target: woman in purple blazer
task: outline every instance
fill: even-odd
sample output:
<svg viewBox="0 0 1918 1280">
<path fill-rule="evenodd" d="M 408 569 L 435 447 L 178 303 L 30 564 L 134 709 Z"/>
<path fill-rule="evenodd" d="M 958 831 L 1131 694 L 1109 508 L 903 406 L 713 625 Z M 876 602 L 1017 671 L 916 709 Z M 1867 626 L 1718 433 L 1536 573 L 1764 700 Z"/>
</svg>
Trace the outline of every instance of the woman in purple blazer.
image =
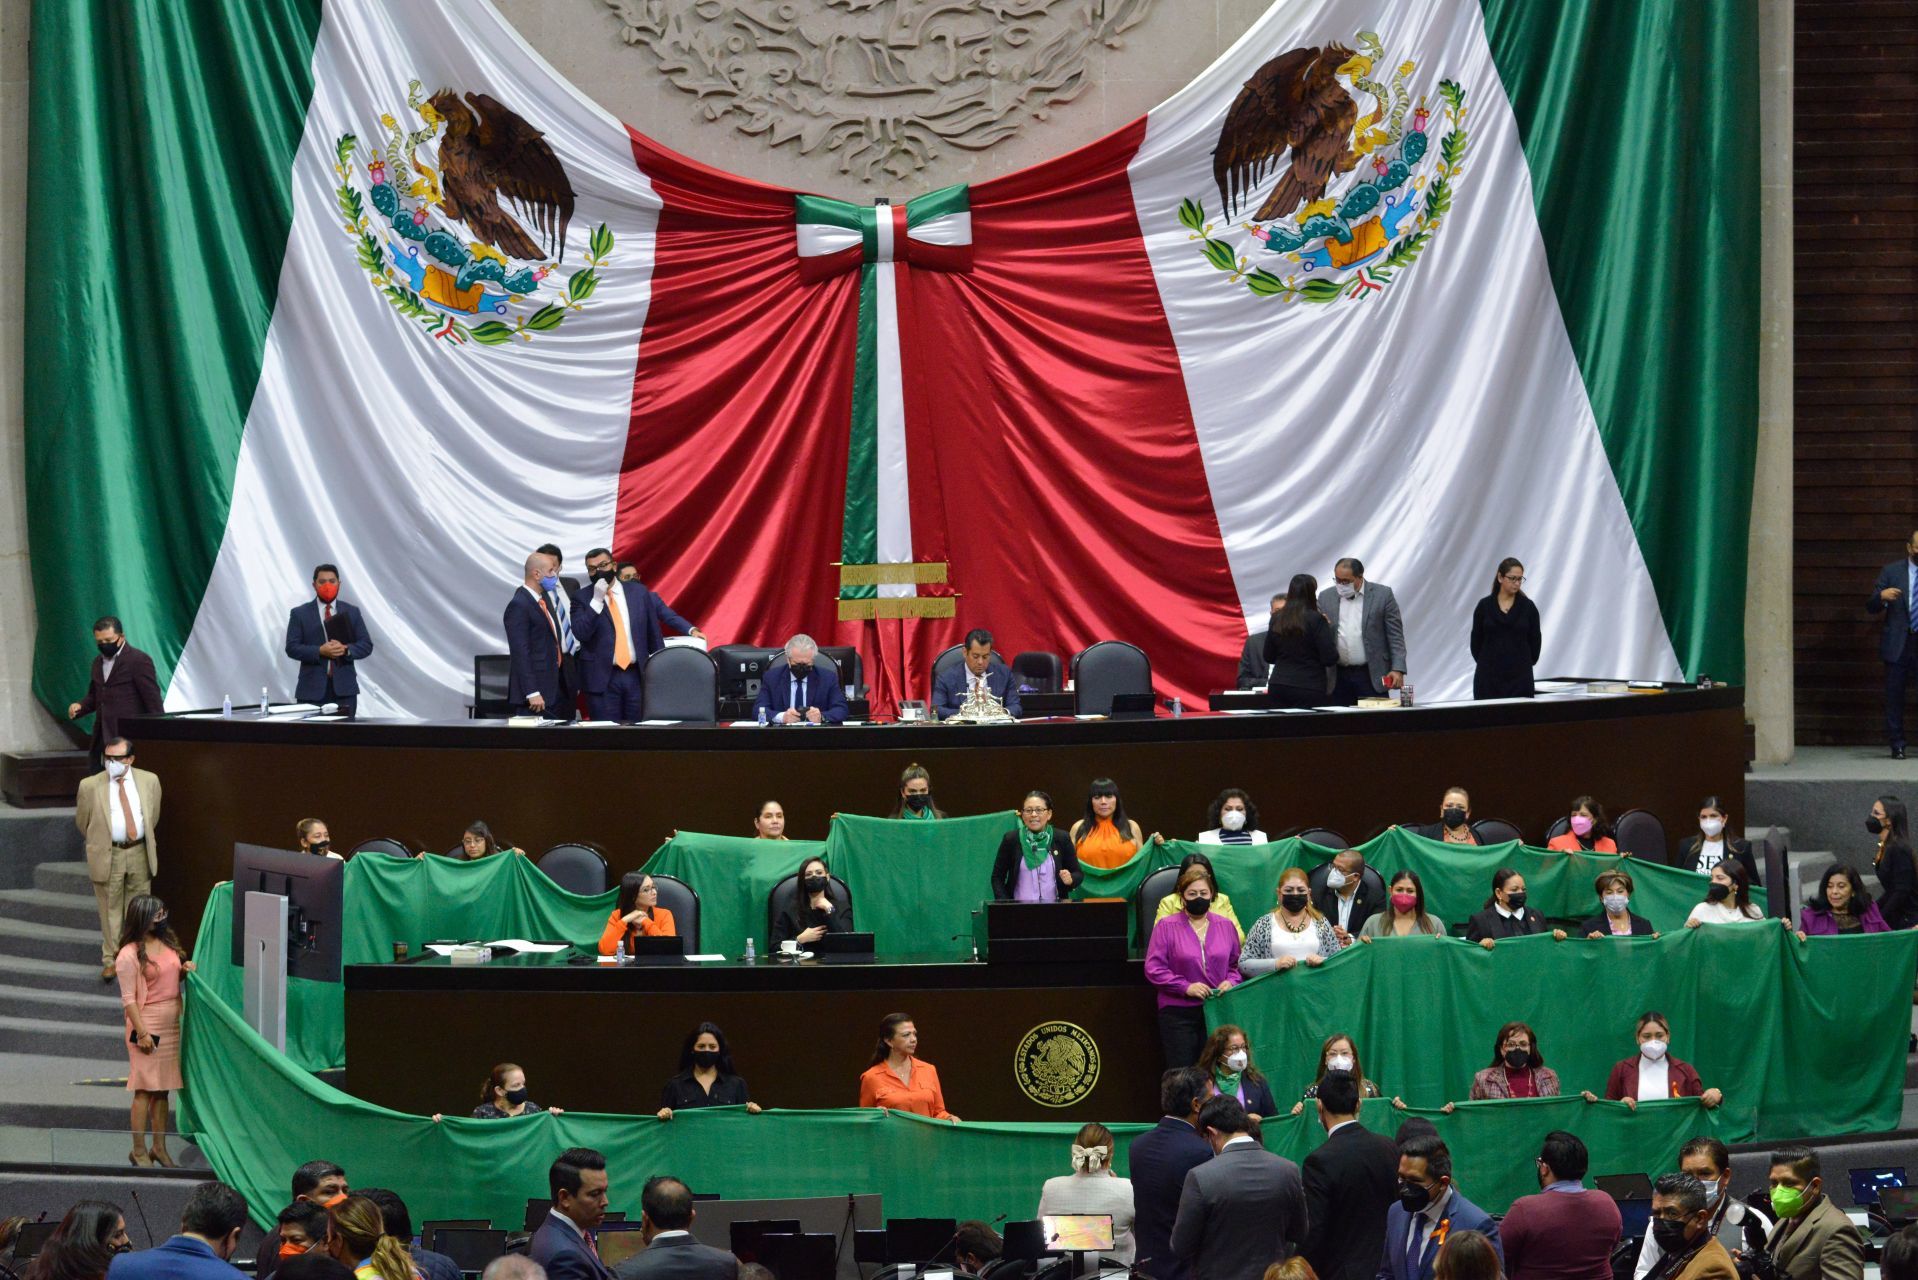
<svg viewBox="0 0 1918 1280">
<path fill-rule="evenodd" d="M 1175 892 L 1184 910 L 1156 921 L 1145 955 L 1145 975 L 1157 990 L 1158 1020 L 1167 1069 L 1190 1067 L 1197 1061 L 1207 1036 L 1202 1001 L 1240 981 L 1238 962 L 1241 935 L 1232 921 L 1211 911 L 1213 888 L 1204 867 L 1193 865 L 1180 874 Z"/>
<path fill-rule="evenodd" d="M 1878 907 L 1866 891 L 1856 870 L 1844 863 L 1837 863 L 1827 870 L 1816 893 L 1802 909 L 1798 935 L 1802 939 L 1808 936 L 1834 936 L 1842 934 L 1886 932 L 1889 928 Z"/>
</svg>

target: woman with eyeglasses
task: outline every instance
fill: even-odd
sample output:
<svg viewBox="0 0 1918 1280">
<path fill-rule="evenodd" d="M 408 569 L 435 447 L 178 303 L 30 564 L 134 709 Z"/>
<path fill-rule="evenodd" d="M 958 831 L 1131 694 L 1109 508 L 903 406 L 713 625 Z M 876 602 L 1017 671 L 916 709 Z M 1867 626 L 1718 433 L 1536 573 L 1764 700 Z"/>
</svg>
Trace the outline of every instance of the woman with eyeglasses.
<svg viewBox="0 0 1918 1280">
<path fill-rule="evenodd" d="M 1515 558 L 1507 557 L 1498 564 L 1492 593 L 1480 600 L 1474 610 L 1469 649 L 1475 662 L 1474 699 L 1534 697 L 1533 671 L 1542 650 L 1540 615 L 1532 601 L 1521 589 L 1525 579 L 1524 565 Z"/>
<path fill-rule="evenodd" d="M 614 956 L 622 942 L 629 943 L 638 936 L 659 937 L 676 937 L 676 924 L 671 910 L 659 905 L 657 885 L 652 876 L 641 872 L 629 872 L 622 877 L 617 904 L 609 916 L 598 945 L 599 955 Z"/>
<path fill-rule="evenodd" d="M 1004 835 L 996 855 L 992 876 L 993 895 L 999 901 L 1052 902 L 1068 900 L 1074 887 L 1080 883 L 1081 871 L 1078 855 L 1068 835 L 1052 826 L 1053 807 L 1048 793 L 1037 790 L 1029 791 L 1020 805 L 1020 828 Z"/>
</svg>

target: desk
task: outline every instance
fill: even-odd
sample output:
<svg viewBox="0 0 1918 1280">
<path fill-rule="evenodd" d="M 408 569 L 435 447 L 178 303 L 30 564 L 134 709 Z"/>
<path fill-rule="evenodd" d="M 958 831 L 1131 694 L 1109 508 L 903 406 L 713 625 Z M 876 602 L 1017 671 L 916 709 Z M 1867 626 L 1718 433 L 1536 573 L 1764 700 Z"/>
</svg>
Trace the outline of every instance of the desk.
<svg viewBox="0 0 1918 1280">
<path fill-rule="evenodd" d="M 416 1114 L 464 1114 L 476 1103 L 486 1071 L 497 1061 L 515 1061 L 527 1070 L 534 1101 L 573 1110 L 647 1114 L 657 1109 L 660 1084 L 676 1072 L 682 1040 L 700 1021 L 713 1020 L 725 1031 L 739 1071 L 760 1105 L 811 1109 L 854 1106 L 882 1017 L 902 1010 L 914 1017 L 925 1057 L 938 1068 L 949 1108 L 968 1120 L 1154 1120 L 1160 1070 L 1154 996 L 1139 962 L 1041 965 L 929 962 L 899 956 L 881 963 L 844 957 L 797 963 L 574 965 L 546 956 L 515 956 L 483 965 L 457 967 L 435 957 L 408 964 L 353 965 L 345 968 L 346 1091 L 362 1099 Z M 1098 1074 L 1088 1093 L 1063 1106 L 1040 1105 L 1015 1079 L 1014 1056 L 1033 1029 L 1055 1020 L 1081 1028 L 1098 1051 Z"/>
<path fill-rule="evenodd" d="M 190 933 L 209 888 L 229 875 L 235 841 L 291 848 L 297 819 L 323 817 L 342 852 L 371 837 L 397 837 L 437 851 L 451 850 L 474 818 L 534 855 L 564 840 L 589 840 L 608 850 L 614 875 L 637 867 L 676 829 L 747 835 L 762 799 L 781 801 L 792 837 L 823 838 L 833 812 L 887 814 L 896 801 L 899 772 L 912 762 L 930 769 L 939 806 L 954 814 L 1012 810 L 1029 787 L 1050 791 L 1061 827 L 1079 817 L 1091 778 L 1113 777 L 1143 830 L 1189 839 L 1202 827 L 1208 803 L 1227 785 L 1251 791 L 1268 833 L 1324 825 L 1360 842 L 1393 822 L 1435 822 L 1445 787 L 1468 786 L 1477 817 L 1506 818 L 1536 841 L 1576 794 L 1596 794 L 1612 813 L 1639 806 L 1663 817 L 1674 839 L 1686 833 L 1703 795 L 1743 796 L 1743 689 L 1718 689 L 1294 715 L 1201 713 L 1127 721 L 1054 720 L 999 726 L 929 724 L 812 728 L 698 726 L 516 728 L 497 721 L 297 723 L 275 718 L 135 718 L 124 729 L 167 791 L 156 889 Z"/>
</svg>

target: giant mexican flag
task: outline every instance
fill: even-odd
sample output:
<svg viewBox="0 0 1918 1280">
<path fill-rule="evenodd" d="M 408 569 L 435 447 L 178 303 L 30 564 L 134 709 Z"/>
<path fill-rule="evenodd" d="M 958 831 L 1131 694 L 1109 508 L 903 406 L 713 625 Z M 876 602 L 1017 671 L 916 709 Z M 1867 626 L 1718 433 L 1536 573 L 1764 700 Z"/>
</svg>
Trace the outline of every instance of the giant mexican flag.
<svg viewBox="0 0 1918 1280">
<path fill-rule="evenodd" d="M 1563 5 L 1511 0 L 1280 0 L 1202 77 L 1142 120 L 1070 155 L 968 190 L 797 193 L 730 176 L 668 152 L 597 108 L 538 58 L 485 0 L 39 0 L 34 10 L 28 381 L 30 516 L 38 601 L 37 696 L 59 707 L 82 686 L 92 617 L 115 612 L 158 662 L 175 709 L 291 691 L 283 631 L 316 562 L 336 562 L 378 645 L 361 669 L 364 714 L 459 715 L 476 655 L 504 649 L 499 617 L 532 546 L 611 547 L 716 641 L 778 643 L 795 630 L 862 644 L 880 701 L 924 689 L 931 655 L 981 624 L 1010 652 L 1124 639 L 1146 649 L 1163 695 L 1229 687 L 1241 642 L 1292 576 L 1356 554 L 1402 601 L 1413 673 L 1430 699 L 1469 691 L 1469 613 L 1506 554 L 1523 559 L 1546 631 L 1540 674 L 1738 677 L 1756 394 L 1755 34 L 1748 6 L 1649 0 Z"/>
</svg>

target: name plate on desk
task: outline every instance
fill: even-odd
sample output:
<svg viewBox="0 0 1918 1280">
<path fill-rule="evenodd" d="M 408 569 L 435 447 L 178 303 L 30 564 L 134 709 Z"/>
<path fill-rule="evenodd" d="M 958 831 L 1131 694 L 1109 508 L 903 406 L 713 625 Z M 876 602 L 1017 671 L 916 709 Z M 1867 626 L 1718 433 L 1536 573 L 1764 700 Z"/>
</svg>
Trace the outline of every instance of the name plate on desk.
<svg viewBox="0 0 1918 1280">
<path fill-rule="evenodd" d="M 1130 907 L 1123 900 L 1090 900 L 1047 903 L 990 902 L 986 906 L 987 952 L 989 961 L 1013 963 L 1027 962 L 1116 961 L 1125 959 Z"/>
</svg>

